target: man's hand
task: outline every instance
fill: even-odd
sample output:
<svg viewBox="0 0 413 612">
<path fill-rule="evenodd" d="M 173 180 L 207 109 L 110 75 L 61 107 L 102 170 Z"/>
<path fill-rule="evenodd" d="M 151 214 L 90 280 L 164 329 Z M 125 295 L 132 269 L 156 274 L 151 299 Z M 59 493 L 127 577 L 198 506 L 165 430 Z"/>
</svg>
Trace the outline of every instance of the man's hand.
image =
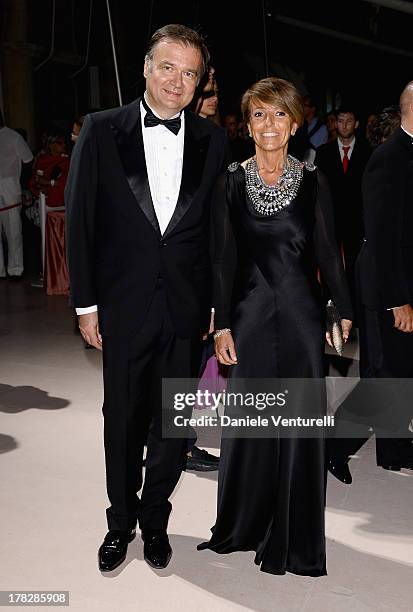
<svg viewBox="0 0 413 612">
<path fill-rule="evenodd" d="M 237 359 L 234 342 L 230 331 L 228 331 L 219 336 L 215 340 L 215 354 L 217 359 L 221 364 L 228 365 L 233 365 L 237 364 Z"/>
<path fill-rule="evenodd" d="M 410 304 L 403 305 L 403 306 L 392 308 L 395 322 L 394 323 L 394 327 L 403 332 L 408 333 L 413 332 L 413 309 Z"/>
<path fill-rule="evenodd" d="M 87 313 L 89 314 L 78 315 L 79 328 L 82 336 L 85 341 L 86 342 L 94 347 L 99 350 L 102 350 L 102 338 L 99 332 L 98 316 L 97 312 Z"/>
</svg>

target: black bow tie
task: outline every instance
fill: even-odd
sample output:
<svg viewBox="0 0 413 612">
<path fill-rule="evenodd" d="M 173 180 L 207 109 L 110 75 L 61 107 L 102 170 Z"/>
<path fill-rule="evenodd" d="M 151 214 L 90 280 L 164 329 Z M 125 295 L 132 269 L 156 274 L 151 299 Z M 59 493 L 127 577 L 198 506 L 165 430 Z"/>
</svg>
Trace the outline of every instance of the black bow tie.
<svg viewBox="0 0 413 612">
<path fill-rule="evenodd" d="M 161 119 L 156 116 L 149 107 L 144 99 L 142 97 L 142 103 L 146 111 L 146 114 L 144 118 L 144 123 L 145 127 L 153 127 L 159 125 L 163 125 L 173 133 L 176 135 L 178 134 L 181 127 L 181 119 L 180 115 L 177 117 L 170 119 Z"/>
</svg>

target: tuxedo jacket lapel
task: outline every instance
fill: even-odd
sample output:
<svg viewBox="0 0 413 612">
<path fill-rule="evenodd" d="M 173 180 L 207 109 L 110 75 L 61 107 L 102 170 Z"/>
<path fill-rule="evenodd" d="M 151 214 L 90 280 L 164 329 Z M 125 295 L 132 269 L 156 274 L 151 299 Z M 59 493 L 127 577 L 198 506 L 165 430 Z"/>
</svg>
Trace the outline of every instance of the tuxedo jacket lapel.
<svg viewBox="0 0 413 612">
<path fill-rule="evenodd" d="M 413 138 L 411 137 L 400 127 L 396 135 L 399 141 L 405 149 L 411 160 L 413 157 Z"/>
<path fill-rule="evenodd" d="M 196 193 L 201 183 L 205 162 L 210 140 L 210 135 L 202 136 L 199 135 L 195 119 L 189 112 L 185 112 L 185 128 L 184 151 L 181 184 L 177 203 L 174 212 L 163 236 L 170 234 L 180 221 L 189 208 L 196 197 Z"/>
<path fill-rule="evenodd" d="M 160 235 L 160 230 L 151 195 L 147 171 L 144 149 L 141 123 L 140 100 L 135 100 L 134 102 L 124 107 L 124 113 L 119 119 L 119 121 L 111 126 L 114 132 L 120 158 L 125 172 L 126 178 L 138 204 L 156 232 Z"/>
</svg>

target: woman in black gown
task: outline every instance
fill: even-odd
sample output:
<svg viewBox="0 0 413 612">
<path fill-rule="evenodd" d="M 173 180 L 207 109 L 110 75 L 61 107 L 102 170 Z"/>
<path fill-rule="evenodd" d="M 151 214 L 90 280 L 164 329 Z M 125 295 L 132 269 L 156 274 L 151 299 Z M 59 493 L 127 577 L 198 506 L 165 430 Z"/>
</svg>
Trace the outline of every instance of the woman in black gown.
<svg viewBox="0 0 413 612">
<path fill-rule="evenodd" d="M 343 267 L 334 239 L 334 227 L 329 191 L 324 177 L 312 166 L 305 166 L 287 153 L 289 137 L 304 122 L 300 95 L 293 85 L 281 79 L 267 78 L 256 83 L 243 96 L 242 109 L 255 145 L 256 155 L 242 164 L 232 164 L 216 189 L 213 201 L 215 341 L 216 356 L 220 363 L 230 365 L 230 378 L 322 378 L 325 331 L 325 311 L 317 278 L 318 265 L 342 317 L 343 337 L 347 339 L 351 326 L 352 310 Z M 326 575 L 324 521 L 325 477 L 324 442 L 322 438 L 274 438 L 268 439 L 223 438 L 219 471 L 217 518 L 210 541 L 199 545 L 198 549 L 209 548 L 219 553 L 254 550 L 262 571 L 277 574 L 291 573 L 314 576 Z"/>
</svg>

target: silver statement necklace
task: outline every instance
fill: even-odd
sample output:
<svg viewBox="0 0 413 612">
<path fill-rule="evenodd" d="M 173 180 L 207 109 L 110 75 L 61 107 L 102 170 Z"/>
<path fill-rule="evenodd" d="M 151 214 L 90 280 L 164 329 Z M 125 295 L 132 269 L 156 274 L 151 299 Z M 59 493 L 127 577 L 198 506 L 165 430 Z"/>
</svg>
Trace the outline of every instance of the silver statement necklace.
<svg viewBox="0 0 413 612">
<path fill-rule="evenodd" d="M 255 156 L 248 161 L 246 165 L 246 189 L 256 211 L 265 216 L 269 216 L 288 206 L 296 196 L 300 187 L 303 175 L 303 166 L 297 159 L 288 154 L 284 169 L 276 185 L 272 186 L 265 184 L 259 174 Z"/>
</svg>

